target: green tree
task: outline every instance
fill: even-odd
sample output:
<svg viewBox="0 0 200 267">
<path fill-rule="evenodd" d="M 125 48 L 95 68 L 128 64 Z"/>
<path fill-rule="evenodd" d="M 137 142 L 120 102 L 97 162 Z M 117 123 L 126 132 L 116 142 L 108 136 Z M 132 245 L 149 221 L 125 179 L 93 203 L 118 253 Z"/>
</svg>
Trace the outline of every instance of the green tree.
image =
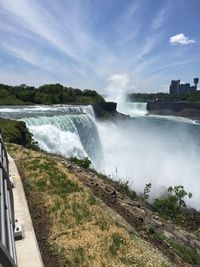
<svg viewBox="0 0 200 267">
<path fill-rule="evenodd" d="M 149 199 L 149 195 L 151 187 L 153 186 L 151 185 L 153 184 L 149 183 L 147 185 L 146 183 L 143 194 L 144 199 L 147 199 L 145 200 Z"/>
<path fill-rule="evenodd" d="M 178 219 L 182 208 L 187 206 L 186 205 L 184 198 L 186 197 L 191 198 L 193 193 L 187 192 L 184 190 L 184 186 L 178 185 L 180 186 L 169 187 L 167 191 L 167 193 L 168 193 L 166 197 L 161 199 L 155 199 L 154 205 L 154 209 L 162 215 L 170 218 L 173 220 L 177 220 Z"/>
</svg>

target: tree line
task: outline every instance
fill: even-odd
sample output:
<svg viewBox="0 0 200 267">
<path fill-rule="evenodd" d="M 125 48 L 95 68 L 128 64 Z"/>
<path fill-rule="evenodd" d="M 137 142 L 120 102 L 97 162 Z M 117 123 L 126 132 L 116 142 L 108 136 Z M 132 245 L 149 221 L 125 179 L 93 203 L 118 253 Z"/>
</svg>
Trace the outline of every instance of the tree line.
<svg viewBox="0 0 200 267">
<path fill-rule="evenodd" d="M 94 90 L 85 89 L 83 91 L 77 88 L 66 87 L 58 83 L 56 84 L 47 84 L 43 85 L 38 88 L 31 86 L 22 85 L 18 86 L 13 86 L 2 84 L 0 84 L 0 105 L 12 105 L 45 104 L 49 104 L 47 105 L 56 104 L 87 104 L 100 103 L 105 102 L 104 98 L 100 95 Z"/>
<path fill-rule="evenodd" d="M 158 100 L 163 101 L 183 101 L 196 102 L 200 102 L 200 91 L 196 91 L 192 93 L 182 94 L 177 94 L 159 93 L 136 93 L 128 94 L 127 96 L 127 100 L 133 102 L 145 102 Z"/>
</svg>

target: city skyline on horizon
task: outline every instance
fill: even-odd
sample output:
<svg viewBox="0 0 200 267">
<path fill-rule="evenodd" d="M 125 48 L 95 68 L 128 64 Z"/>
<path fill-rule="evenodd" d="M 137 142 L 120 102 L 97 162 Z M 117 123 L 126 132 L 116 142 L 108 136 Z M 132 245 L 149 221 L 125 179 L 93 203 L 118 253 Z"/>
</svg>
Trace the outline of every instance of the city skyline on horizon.
<svg viewBox="0 0 200 267">
<path fill-rule="evenodd" d="M 17 85 L 24 83 L 30 85 L 37 86 L 48 83 L 60 83 L 64 85 L 85 89 L 93 89 L 102 94 L 117 90 L 127 92 L 168 92 L 170 81 L 179 79 L 185 82 L 191 82 L 194 77 L 200 77 L 200 33 L 198 29 L 200 2 L 196 0 L 189 1 L 185 0 L 167 1 L 126 0 L 125 4 L 122 0 L 101 1 L 81 0 L 56 1 L 22 0 L 0 0 L 0 34 L 1 38 L 0 51 L 0 79 L 2 83 Z M 192 19 L 187 19 L 192 15 Z"/>
</svg>

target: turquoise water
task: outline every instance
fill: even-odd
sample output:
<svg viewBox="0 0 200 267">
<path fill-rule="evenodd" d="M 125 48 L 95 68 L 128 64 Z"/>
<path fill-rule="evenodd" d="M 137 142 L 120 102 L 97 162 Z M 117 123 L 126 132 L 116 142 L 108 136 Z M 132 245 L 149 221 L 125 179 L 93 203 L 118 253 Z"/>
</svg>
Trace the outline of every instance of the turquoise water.
<svg viewBox="0 0 200 267">
<path fill-rule="evenodd" d="M 129 185 L 138 191 L 142 193 L 146 183 L 152 182 L 151 200 L 159 195 L 169 186 L 180 185 L 184 185 L 186 190 L 193 193 L 193 198 L 187 203 L 199 210 L 200 196 L 200 166 L 199 162 L 200 154 L 200 125 L 192 120 L 174 117 L 146 116 L 144 105 L 134 105 L 133 115 L 135 111 L 140 115 L 133 119 L 117 122 L 119 123 L 107 122 L 100 122 L 96 120 L 91 106 L 77 106 L 79 107 L 67 106 L 0 107 L 0 116 L 18 119 L 25 121 L 34 138 L 38 141 L 40 147 L 49 152 L 60 154 L 67 157 L 74 156 L 81 158 L 88 157 L 93 161 L 93 167 L 109 175 L 114 179 L 122 179 L 129 182 Z M 142 108 L 141 112 L 137 112 L 137 108 Z"/>
</svg>

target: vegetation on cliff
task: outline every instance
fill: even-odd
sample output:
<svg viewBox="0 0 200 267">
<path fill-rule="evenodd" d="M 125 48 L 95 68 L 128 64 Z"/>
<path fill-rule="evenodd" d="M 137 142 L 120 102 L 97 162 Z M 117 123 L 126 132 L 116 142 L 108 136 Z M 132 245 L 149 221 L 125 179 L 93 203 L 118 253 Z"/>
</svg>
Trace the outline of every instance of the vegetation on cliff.
<svg viewBox="0 0 200 267">
<path fill-rule="evenodd" d="M 38 88 L 31 86 L 27 86 L 23 85 L 19 86 L 12 86 L 8 85 L 0 84 L 0 105 L 13 105 L 36 104 L 87 104 L 100 103 L 104 103 L 105 101 L 102 96 L 101 96 L 95 91 L 86 89 L 83 91 L 79 89 L 70 87 L 66 87 L 60 84 L 49 84 L 43 85 Z"/>
<path fill-rule="evenodd" d="M 17 121 L 6 119 L 0 118 L 0 130 L 3 138 L 5 142 L 13 143 L 22 145 L 26 147 L 31 147 L 33 144 L 32 134 L 29 132 L 27 128 L 25 123 L 21 121 Z"/>
<path fill-rule="evenodd" d="M 22 178 L 35 230 L 42 254 L 45 266 L 120 266 L 171 266 L 171 261 L 180 266 L 196 266 L 200 265 L 199 244 L 200 232 L 198 227 L 200 222 L 200 214 L 193 210 L 181 209 L 185 206 L 184 197 L 192 195 L 186 192 L 182 186 L 168 188 L 168 195 L 162 199 L 157 199 L 153 206 L 143 201 L 148 198 L 152 184 L 147 184 L 142 195 L 138 195 L 129 187 L 128 182 L 114 181 L 110 178 L 89 169 L 90 162 L 87 158 L 80 160 L 73 158 L 68 160 L 61 157 L 52 155 L 39 151 L 35 151 L 16 145 L 7 144 L 9 153 L 14 157 Z M 2 120 L 5 128 L 4 133 L 5 141 L 32 145 L 32 140 L 22 142 L 20 138 L 24 123 L 17 125 L 18 121 Z M 11 135 L 20 128 L 16 139 Z M 161 254 L 167 254 L 169 261 Z M 147 244 L 145 240 L 152 244 Z"/>
<path fill-rule="evenodd" d="M 190 194 L 184 191 L 183 187 L 170 188 L 168 198 L 157 200 L 168 211 L 169 202 L 175 215 L 181 215 L 181 223 L 177 226 L 169 220 L 171 216 L 159 216 L 160 210 L 158 204 L 157 214 L 153 211 L 155 207 L 145 203 L 150 191 L 151 184 L 147 184 L 143 195 L 138 195 L 129 187 L 128 182 L 114 181 L 107 177 L 89 169 L 90 162 L 87 158 L 79 161 L 75 157 L 70 160 L 38 151 L 27 149 L 17 145 L 7 144 L 9 153 L 14 157 L 22 178 L 33 222 L 45 265 L 53 264 L 54 267 L 61 266 L 161 266 L 171 266 L 170 262 L 163 257 L 162 253 L 166 254 L 170 260 L 179 266 L 192 266 L 200 263 L 199 246 L 199 229 L 200 215 L 196 212 L 185 210 L 183 214 L 180 209 L 184 206 L 183 197 Z M 148 246 L 144 239 L 151 243 Z"/>
<path fill-rule="evenodd" d="M 127 99 L 129 100 L 127 101 L 141 102 L 145 102 L 157 100 L 164 101 L 181 101 L 196 102 L 200 102 L 200 91 L 196 91 L 196 92 L 184 94 L 177 94 L 159 93 L 136 93 L 128 94 Z"/>
<path fill-rule="evenodd" d="M 14 157 L 22 178 L 34 226 L 44 262 L 44 266 L 75 266 L 108 266 L 112 267 L 131 266 L 172 266 L 162 254 L 139 237 L 132 227 L 120 216 L 115 212 L 107 207 L 100 199 L 95 197 L 88 187 L 85 186 L 74 171 L 71 162 L 54 156 L 45 154 L 41 152 L 29 150 L 16 145 L 8 145 L 9 153 Z M 88 177 L 88 171 L 79 167 L 75 167 L 81 172 L 81 177 Z"/>
</svg>

